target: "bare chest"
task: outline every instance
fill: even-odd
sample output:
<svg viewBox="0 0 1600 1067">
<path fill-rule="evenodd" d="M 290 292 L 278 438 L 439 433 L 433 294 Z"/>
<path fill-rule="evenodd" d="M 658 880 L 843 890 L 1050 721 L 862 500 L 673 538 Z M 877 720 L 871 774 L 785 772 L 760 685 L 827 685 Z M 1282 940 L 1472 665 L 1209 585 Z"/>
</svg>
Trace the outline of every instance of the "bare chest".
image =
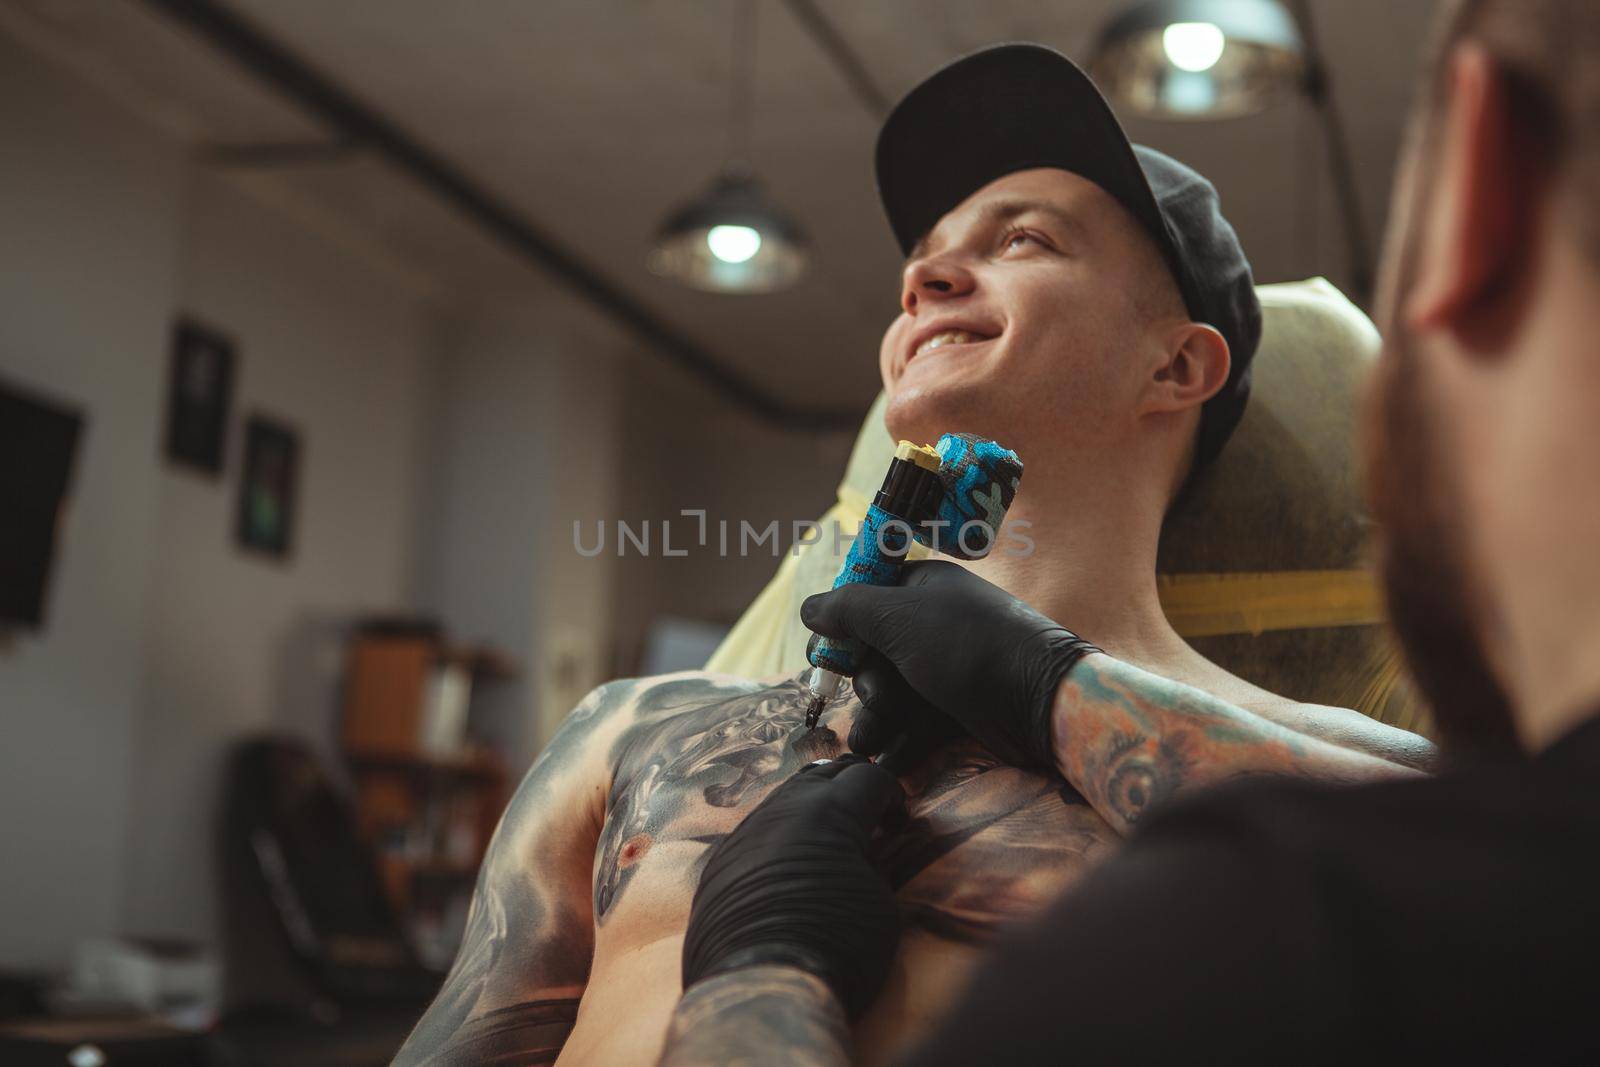
<svg viewBox="0 0 1600 1067">
<path fill-rule="evenodd" d="M 678 995 L 681 947 L 694 888 L 710 848 L 786 777 L 812 759 L 840 754 L 857 706 L 850 702 L 830 711 L 816 731 L 804 731 L 802 694 L 782 689 L 750 694 L 723 707 L 678 716 L 635 738 L 620 752 L 593 871 L 595 951 L 590 981 L 562 1063 L 653 1064 Z M 857 1029 L 856 1042 L 862 1063 L 884 1062 L 912 1036 L 923 1031 L 954 998 L 984 942 L 1003 924 L 1032 916 L 1114 848 L 1116 833 L 1062 780 L 1003 766 L 974 742 L 944 748 L 901 782 L 908 790 L 908 823 L 883 842 L 882 860 L 902 906 L 903 936 L 888 985 Z"/>
<path fill-rule="evenodd" d="M 789 686 L 750 693 L 716 707 L 677 716 L 631 739 L 618 761 L 593 871 L 596 963 L 606 954 L 683 932 L 693 891 L 709 849 L 785 778 L 812 759 L 840 755 L 857 706 L 852 700 L 832 708 L 814 732 L 803 728 L 803 695 Z M 1032 915 L 1114 847 L 1116 834 L 1076 793 L 1060 779 L 1002 765 L 973 741 L 948 745 L 901 781 L 908 793 L 908 822 L 882 843 L 882 863 L 902 903 L 905 927 L 956 943 L 978 943 L 1002 923 Z"/>
</svg>

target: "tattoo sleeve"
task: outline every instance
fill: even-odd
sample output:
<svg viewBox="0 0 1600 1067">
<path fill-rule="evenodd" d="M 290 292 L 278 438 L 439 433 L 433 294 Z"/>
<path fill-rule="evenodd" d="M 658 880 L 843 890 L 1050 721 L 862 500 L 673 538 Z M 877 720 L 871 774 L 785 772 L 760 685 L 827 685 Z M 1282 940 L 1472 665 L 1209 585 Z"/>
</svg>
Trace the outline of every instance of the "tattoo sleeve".
<svg viewBox="0 0 1600 1067">
<path fill-rule="evenodd" d="M 451 1067 L 489 1063 L 541 1064 L 554 1062 L 571 1030 L 588 976 L 593 949 L 593 925 L 589 894 L 589 871 L 604 812 L 597 798 L 604 790 L 603 749 L 633 683 L 620 681 L 593 691 L 569 716 L 525 776 L 496 831 L 480 871 L 461 948 L 442 987 L 393 1062 L 398 1067 Z"/>
<path fill-rule="evenodd" d="M 1115 829 L 1126 834 L 1148 810 L 1182 791 L 1256 773 L 1355 783 L 1414 773 L 1400 762 L 1305 733 L 1181 683 L 1173 682 L 1103 654 L 1087 656 L 1068 675 L 1057 694 L 1053 720 L 1054 740 L 1060 772 Z"/>
<path fill-rule="evenodd" d="M 672 1017 L 659 1067 L 843 1067 L 849 1063 L 850 1034 L 842 1006 L 820 978 L 786 966 L 761 966 L 737 970 L 701 981 L 685 992 Z"/>
</svg>

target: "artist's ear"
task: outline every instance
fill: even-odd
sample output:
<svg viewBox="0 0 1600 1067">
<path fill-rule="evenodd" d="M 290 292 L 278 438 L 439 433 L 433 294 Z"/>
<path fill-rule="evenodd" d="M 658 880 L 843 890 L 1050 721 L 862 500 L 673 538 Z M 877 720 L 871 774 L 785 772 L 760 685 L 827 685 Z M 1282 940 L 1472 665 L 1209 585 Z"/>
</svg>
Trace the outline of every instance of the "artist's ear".
<svg viewBox="0 0 1600 1067">
<path fill-rule="evenodd" d="M 1448 95 L 1432 170 L 1432 191 L 1425 212 L 1414 281 L 1401 311 L 1410 329 L 1419 333 L 1444 330 L 1469 351 L 1488 349 L 1514 306 L 1530 266 L 1543 160 L 1514 125 L 1515 117 L 1506 77 L 1482 46 L 1465 42 L 1454 49 L 1447 63 Z"/>
<path fill-rule="evenodd" d="M 1146 381 L 1139 407 L 1139 414 L 1176 412 L 1200 405 L 1221 389 L 1227 380 L 1230 367 L 1230 355 L 1227 342 L 1215 328 L 1202 323 L 1189 322 L 1173 328 L 1165 347 L 1166 356 Z"/>
</svg>

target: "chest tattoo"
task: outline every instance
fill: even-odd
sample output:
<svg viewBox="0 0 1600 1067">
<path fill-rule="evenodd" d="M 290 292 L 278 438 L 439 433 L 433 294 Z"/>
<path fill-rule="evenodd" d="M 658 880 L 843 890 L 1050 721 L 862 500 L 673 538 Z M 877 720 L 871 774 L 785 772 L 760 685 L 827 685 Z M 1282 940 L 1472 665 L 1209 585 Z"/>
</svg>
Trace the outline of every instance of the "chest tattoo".
<svg viewBox="0 0 1600 1067">
<path fill-rule="evenodd" d="M 773 686 L 734 688 L 699 681 L 667 684 L 640 697 L 638 720 L 617 742 L 611 761 L 615 770 L 593 877 L 593 907 L 597 926 L 611 918 L 643 860 L 663 841 L 698 843 L 698 860 L 686 865 L 685 894 L 691 892 L 710 847 L 728 831 L 728 810 L 746 811 L 806 762 L 839 756 L 857 704 L 851 697 L 837 701 L 814 731 L 803 725 L 809 693 L 797 680 Z M 908 823 L 885 845 L 884 866 L 901 897 L 908 920 L 960 941 L 976 938 L 1011 901 L 1042 891 L 1052 872 L 1107 845 L 1111 832 L 1065 782 L 1002 765 L 973 741 L 961 741 L 940 750 L 908 779 Z M 940 863 L 957 851 L 970 863 Z"/>
</svg>

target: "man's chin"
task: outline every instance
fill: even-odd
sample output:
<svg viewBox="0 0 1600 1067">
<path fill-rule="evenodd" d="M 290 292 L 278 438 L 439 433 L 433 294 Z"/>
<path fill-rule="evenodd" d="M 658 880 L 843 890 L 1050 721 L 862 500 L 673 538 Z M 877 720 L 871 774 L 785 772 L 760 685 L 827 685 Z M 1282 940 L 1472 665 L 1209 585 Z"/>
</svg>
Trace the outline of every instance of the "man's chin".
<svg viewBox="0 0 1600 1067">
<path fill-rule="evenodd" d="M 885 423 L 891 436 L 898 440 L 909 440 L 919 443 L 933 443 L 943 434 L 952 432 L 973 433 L 998 439 L 1005 443 L 1007 420 L 988 409 L 980 390 L 944 384 L 936 386 L 917 386 L 891 392 L 885 410 Z"/>
</svg>

